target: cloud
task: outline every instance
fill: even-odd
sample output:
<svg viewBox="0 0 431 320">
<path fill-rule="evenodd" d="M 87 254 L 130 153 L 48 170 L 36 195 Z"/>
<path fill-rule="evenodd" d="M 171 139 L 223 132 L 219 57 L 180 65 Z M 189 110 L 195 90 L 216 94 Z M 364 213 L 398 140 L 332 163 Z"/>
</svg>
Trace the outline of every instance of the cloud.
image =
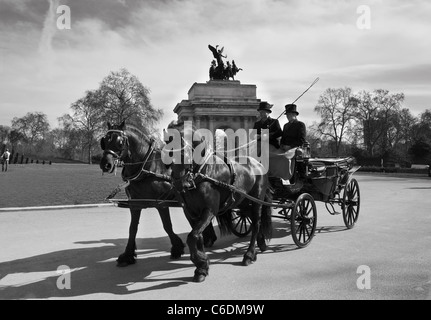
<svg viewBox="0 0 431 320">
<path fill-rule="evenodd" d="M 56 12 L 59 5 L 60 5 L 59 0 L 48 0 L 49 4 L 49 8 L 45 19 L 41 37 L 39 44 L 39 53 L 42 55 L 48 55 L 48 56 L 52 55 L 52 40 L 57 30 L 56 22 L 57 20 Z"/>
<path fill-rule="evenodd" d="M 30 110 L 48 113 L 50 121 L 70 110 L 69 106 L 88 90 L 95 89 L 109 72 L 125 67 L 151 90 L 151 99 L 155 107 L 165 109 L 165 121 L 174 119 L 173 109 L 178 102 L 187 98 L 187 92 L 193 83 L 207 81 L 209 64 L 212 58 L 207 44 L 224 46 L 229 59 L 234 59 L 242 70 L 237 77 L 244 84 L 257 84 L 257 97 L 275 104 L 274 114 L 282 113 L 285 104 L 295 99 L 319 76 L 320 80 L 299 102 L 302 108 L 301 118 L 314 119 L 313 109 L 320 94 L 329 87 L 351 87 L 354 91 L 382 88 L 405 93 L 408 101 L 410 94 L 419 108 L 420 97 L 426 97 L 429 69 L 428 54 L 431 50 L 429 43 L 431 3 L 419 0 L 408 1 L 394 0 L 390 2 L 375 0 L 368 1 L 371 11 L 371 30 L 359 30 L 356 25 L 358 3 L 350 0 L 319 1 L 305 0 L 280 1 L 272 0 L 203 1 L 199 0 L 102 0 L 61 0 L 70 7 L 72 18 L 71 30 L 57 30 L 55 24 L 58 15 L 54 9 L 58 1 L 0 0 L 0 38 L 3 70 L 0 82 L 2 113 L 0 123 L 6 124 L 14 116 L 21 116 Z"/>
</svg>

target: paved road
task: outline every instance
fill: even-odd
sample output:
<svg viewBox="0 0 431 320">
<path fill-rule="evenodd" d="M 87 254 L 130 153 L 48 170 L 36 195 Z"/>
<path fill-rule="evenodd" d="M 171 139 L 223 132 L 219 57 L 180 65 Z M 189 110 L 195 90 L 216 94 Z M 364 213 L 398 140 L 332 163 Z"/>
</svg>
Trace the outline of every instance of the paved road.
<svg viewBox="0 0 431 320">
<path fill-rule="evenodd" d="M 194 267 L 189 260 L 188 249 L 184 257 L 177 261 L 169 260 L 170 244 L 161 226 L 156 210 L 147 210 L 141 218 L 138 245 L 138 264 L 124 268 L 116 267 L 115 259 L 125 248 L 130 214 L 127 209 L 106 206 L 89 208 L 83 207 L 64 209 L 19 211 L 0 211 L 0 299 L 170 299 L 215 300 L 348 299 L 431 299 L 431 178 L 373 176 L 365 174 L 357 174 L 361 192 L 361 207 L 359 221 L 353 230 L 345 230 L 342 217 L 329 215 L 322 203 L 318 203 L 318 230 L 311 244 L 305 249 L 296 249 L 286 223 L 278 219 L 274 221 L 274 237 L 267 252 L 258 255 L 258 261 L 247 268 L 240 265 L 247 244 L 247 238 L 241 239 L 231 236 L 220 238 L 209 252 L 211 260 L 210 275 L 203 284 L 191 283 Z M 185 240 L 189 228 L 181 211 L 173 208 L 174 229 Z M 65 265 L 73 271 L 69 274 L 59 274 Z"/>
</svg>

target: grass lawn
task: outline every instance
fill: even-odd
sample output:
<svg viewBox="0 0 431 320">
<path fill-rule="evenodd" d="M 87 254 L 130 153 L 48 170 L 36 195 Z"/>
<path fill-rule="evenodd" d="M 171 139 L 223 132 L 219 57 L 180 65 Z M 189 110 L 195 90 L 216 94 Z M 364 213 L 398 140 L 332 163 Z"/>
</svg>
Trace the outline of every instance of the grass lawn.
<svg viewBox="0 0 431 320">
<path fill-rule="evenodd" d="M 122 182 L 121 175 L 121 168 L 117 169 L 117 175 L 103 175 L 98 165 L 78 164 L 59 164 L 53 163 L 52 165 L 32 164 L 23 165 L 19 164 L 10 164 L 7 172 L 0 172 L 0 208 L 13 207 L 24 207 L 43 206 L 109 203 L 103 199 L 105 199 L 118 184 Z M 117 194 L 116 198 L 126 198 L 125 194 L 123 190 L 121 194 Z"/>
</svg>

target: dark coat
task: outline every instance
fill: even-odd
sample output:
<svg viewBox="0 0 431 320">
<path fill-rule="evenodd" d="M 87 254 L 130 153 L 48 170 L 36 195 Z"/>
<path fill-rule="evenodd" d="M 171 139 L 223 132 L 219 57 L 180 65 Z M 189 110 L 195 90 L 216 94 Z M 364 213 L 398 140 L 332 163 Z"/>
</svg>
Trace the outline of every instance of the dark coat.
<svg viewBox="0 0 431 320">
<path fill-rule="evenodd" d="M 300 121 L 296 120 L 290 123 L 286 123 L 283 128 L 282 138 L 281 139 L 280 143 L 283 145 L 287 145 L 291 147 L 298 147 L 303 145 L 306 141 L 306 128 L 304 123 Z"/>
<path fill-rule="evenodd" d="M 265 122 L 259 121 L 255 122 L 254 125 L 253 129 L 257 129 L 257 134 L 261 134 L 261 130 L 264 129 L 269 129 L 269 144 L 273 145 L 274 147 L 279 148 L 280 146 L 278 140 L 276 139 L 282 135 L 282 131 L 278 120 L 268 117 L 268 118 Z"/>
</svg>

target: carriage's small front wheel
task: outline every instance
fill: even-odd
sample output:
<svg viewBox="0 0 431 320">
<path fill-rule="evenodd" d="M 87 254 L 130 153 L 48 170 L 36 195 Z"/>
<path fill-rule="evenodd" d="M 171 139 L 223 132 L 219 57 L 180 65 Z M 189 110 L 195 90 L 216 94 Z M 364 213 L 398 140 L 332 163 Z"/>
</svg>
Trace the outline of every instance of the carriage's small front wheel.
<svg viewBox="0 0 431 320">
<path fill-rule="evenodd" d="M 233 234 L 239 237 L 244 237 L 248 235 L 251 231 L 251 227 L 252 223 L 251 219 L 245 213 L 240 210 L 234 208 L 231 212 L 231 230 Z"/>
<path fill-rule="evenodd" d="M 358 219 L 360 206 L 360 196 L 359 185 L 356 179 L 352 178 L 345 187 L 343 197 L 342 207 L 343 219 L 346 226 L 349 229 L 353 228 L 355 224 Z"/>
<path fill-rule="evenodd" d="M 309 194 L 303 192 L 297 199 L 291 213 L 290 220 L 290 225 L 291 229 L 292 237 L 296 245 L 300 248 L 306 247 L 311 241 L 314 235 L 316 229 L 317 221 L 317 212 L 315 202 L 313 197 Z"/>
</svg>

